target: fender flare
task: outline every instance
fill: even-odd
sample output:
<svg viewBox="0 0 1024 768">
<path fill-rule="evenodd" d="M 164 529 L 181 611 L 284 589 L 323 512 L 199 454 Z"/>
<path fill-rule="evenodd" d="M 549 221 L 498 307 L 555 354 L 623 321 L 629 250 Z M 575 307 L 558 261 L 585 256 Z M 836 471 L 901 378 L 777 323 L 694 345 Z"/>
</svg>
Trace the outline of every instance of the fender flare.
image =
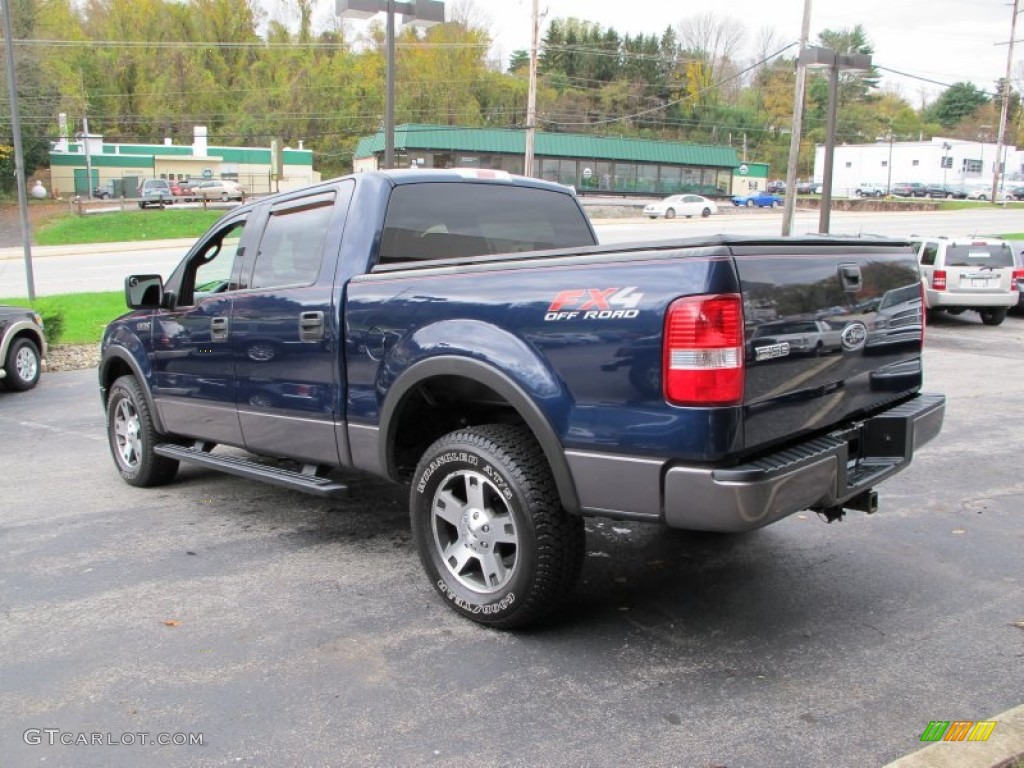
<svg viewBox="0 0 1024 768">
<path fill-rule="evenodd" d="M 132 374 L 139 383 L 157 432 L 166 433 L 159 411 L 156 407 L 151 393 L 148 379 L 144 374 L 136 358 L 125 347 L 112 345 L 104 351 L 103 358 L 99 368 L 100 394 L 103 407 L 106 412 L 109 391 L 109 387 L 106 382 L 111 363 L 115 360 L 125 363 L 131 370 Z"/>
<path fill-rule="evenodd" d="M 482 361 L 466 357 L 446 355 L 431 357 L 413 364 L 401 374 L 390 388 L 380 413 L 380 428 L 382 437 L 378 446 L 380 465 L 388 476 L 396 480 L 392 447 L 396 423 L 395 416 L 412 390 L 425 380 L 438 376 L 459 376 L 476 381 L 494 390 L 508 402 L 523 420 L 541 447 L 553 475 L 562 505 L 570 514 L 580 514 L 580 505 L 573 478 L 557 433 L 546 415 L 524 389 L 506 373 Z"/>
</svg>

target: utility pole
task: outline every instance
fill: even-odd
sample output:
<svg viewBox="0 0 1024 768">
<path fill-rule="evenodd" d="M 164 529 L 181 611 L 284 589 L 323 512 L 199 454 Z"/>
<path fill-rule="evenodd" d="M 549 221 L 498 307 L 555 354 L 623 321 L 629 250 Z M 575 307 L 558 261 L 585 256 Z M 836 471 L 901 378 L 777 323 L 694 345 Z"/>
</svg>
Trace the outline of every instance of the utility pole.
<svg viewBox="0 0 1024 768">
<path fill-rule="evenodd" d="M 3 27 L 5 44 L 12 131 L 15 153 L 15 174 L 18 193 L 20 218 L 27 285 L 27 295 L 30 302 L 35 300 L 34 278 L 32 261 L 30 232 L 28 218 L 24 156 L 22 144 L 19 109 L 17 95 L 12 25 L 11 25 L 9 0 L 0 0 L 3 17 Z"/>
<path fill-rule="evenodd" d="M 87 196 L 90 201 L 93 199 L 93 188 L 92 175 L 91 158 L 89 142 L 89 135 L 88 120 L 87 116 L 83 115 L 83 146 L 84 150 L 87 174 Z"/>
<path fill-rule="evenodd" d="M 1019 9 L 1019 0 L 1014 0 L 1006 70 L 1003 85 L 1002 103 L 998 129 L 996 159 L 994 165 L 991 199 L 993 205 L 997 204 L 997 198 L 1003 161 L 1003 151 L 1010 93 L 1010 80 L 1012 72 L 1012 67 L 1016 25 Z"/>
<path fill-rule="evenodd" d="M 532 7 L 532 26 L 529 68 L 528 100 L 527 109 L 524 165 L 524 175 L 530 177 L 534 175 L 534 154 L 536 123 L 537 65 L 538 61 L 539 15 L 539 0 L 533 0 Z"/>
<path fill-rule="evenodd" d="M 796 181 L 802 130 L 802 118 L 805 98 L 806 76 L 806 66 L 798 55 L 790 147 L 787 170 L 783 217 L 781 235 L 786 236 L 791 234 L 795 209 L 796 189 Z M 807 47 L 809 39 L 811 8 L 811 0 L 805 0 L 799 48 L 801 53 Z"/>
</svg>

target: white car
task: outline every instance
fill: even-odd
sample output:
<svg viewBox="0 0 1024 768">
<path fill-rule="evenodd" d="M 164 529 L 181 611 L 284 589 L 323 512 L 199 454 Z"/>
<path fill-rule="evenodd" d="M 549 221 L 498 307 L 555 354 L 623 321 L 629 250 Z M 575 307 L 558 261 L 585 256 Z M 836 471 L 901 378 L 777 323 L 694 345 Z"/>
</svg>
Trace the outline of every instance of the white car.
<svg viewBox="0 0 1024 768">
<path fill-rule="evenodd" d="M 991 183 L 986 185 L 974 186 L 967 189 L 966 194 L 966 199 L 983 201 L 987 201 L 992 198 Z M 1006 200 L 1006 193 L 1001 189 L 997 191 L 996 200 L 1001 202 Z"/>
<path fill-rule="evenodd" d="M 241 186 L 235 182 L 228 180 L 207 180 L 193 185 L 189 195 L 191 199 L 200 200 L 218 199 L 226 202 L 233 199 L 243 201 L 245 193 Z"/>
<path fill-rule="evenodd" d="M 688 217 L 698 216 L 705 217 L 718 213 L 716 202 L 701 196 L 692 194 L 682 194 L 668 197 L 658 202 L 649 204 L 643 209 L 643 215 L 647 216 L 652 219 L 663 217 L 667 219 L 671 219 L 678 215 Z"/>
</svg>

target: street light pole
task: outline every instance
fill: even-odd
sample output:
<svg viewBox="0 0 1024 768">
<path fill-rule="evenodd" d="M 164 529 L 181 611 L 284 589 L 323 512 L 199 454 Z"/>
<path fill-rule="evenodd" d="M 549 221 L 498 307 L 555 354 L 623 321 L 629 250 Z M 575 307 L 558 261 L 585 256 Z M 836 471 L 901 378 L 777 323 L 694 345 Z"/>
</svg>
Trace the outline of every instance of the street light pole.
<svg viewBox="0 0 1024 768">
<path fill-rule="evenodd" d="M 27 286 L 27 296 L 30 302 L 35 300 L 34 279 L 31 249 L 31 239 L 28 219 L 24 154 L 22 145 L 20 119 L 17 94 L 13 38 L 9 0 L 0 0 L 3 18 L 3 28 L 5 44 L 12 131 L 15 154 L 15 174 L 18 191 L 19 208 Z"/>
<path fill-rule="evenodd" d="M 336 14 L 343 17 L 366 19 L 382 12 L 386 14 L 386 86 L 384 131 L 385 137 L 384 168 L 394 168 L 394 121 L 395 39 L 395 13 L 399 12 L 403 14 L 403 23 L 413 23 L 423 27 L 445 22 L 444 2 L 440 0 L 336 0 Z"/>
<path fill-rule="evenodd" d="M 835 145 L 839 74 L 840 70 L 871 70 L 871 56 L 864 54 L 840 54 L 832 50 L 816 47 L 803 49 L 800 54 L 800 61 L 809 67 L 826 67 L 830 69 L 828 119 L 824 161 L 823 184 L 820 203 L 819 220 L 819 233 L 826 235 L 829 231 L 834 157 Z"/>
</svg>

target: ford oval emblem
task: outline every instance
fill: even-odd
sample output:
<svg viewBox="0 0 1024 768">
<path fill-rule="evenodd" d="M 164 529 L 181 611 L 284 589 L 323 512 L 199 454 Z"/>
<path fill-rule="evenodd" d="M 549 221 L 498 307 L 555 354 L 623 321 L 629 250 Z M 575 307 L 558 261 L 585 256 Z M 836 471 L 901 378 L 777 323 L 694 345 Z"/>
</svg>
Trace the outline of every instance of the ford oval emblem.
<svg viewBox="0 0 1024 768">
<path fill-rule="evenodd" d="M 842 344 L 844 349 L 850 351 L 858 351 L 864 347 L 867 339 L 867 328 L 863 323 L 855 322 L 845 326 L 842 332 L 841 337 Z"/>
</svg>

